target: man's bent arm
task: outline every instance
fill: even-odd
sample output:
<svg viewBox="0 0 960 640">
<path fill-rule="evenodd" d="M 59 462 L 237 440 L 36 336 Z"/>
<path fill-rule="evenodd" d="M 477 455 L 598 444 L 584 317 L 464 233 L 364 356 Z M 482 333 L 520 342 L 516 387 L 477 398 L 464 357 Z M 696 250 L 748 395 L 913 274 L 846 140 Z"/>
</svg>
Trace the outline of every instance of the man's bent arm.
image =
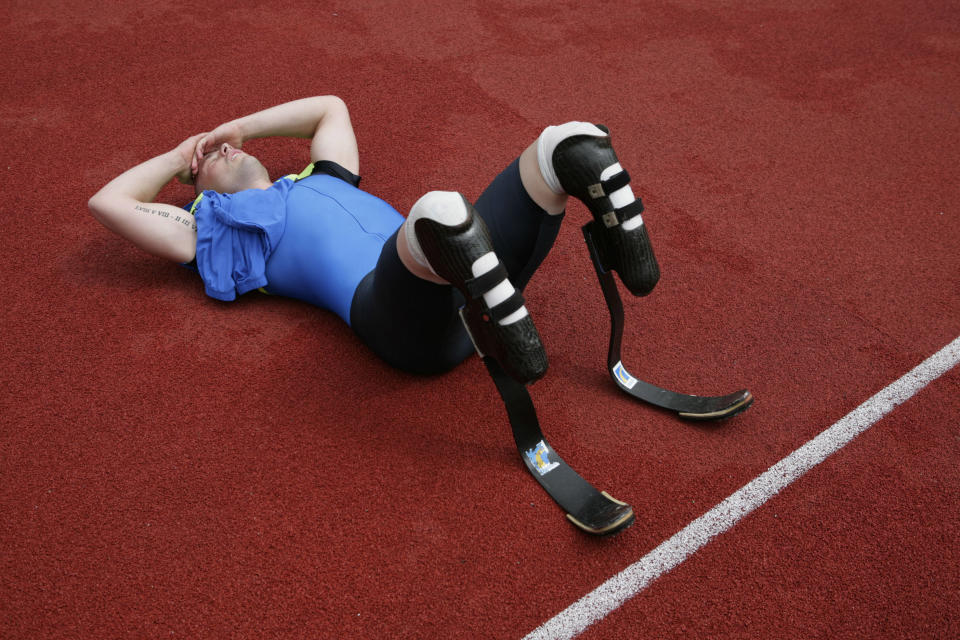
<svg viewBox="0 0 960 640">
<path fill-rule="evenodd" d="M 236 119 L 219 126 L 198 144 L 193 162 L 194 170 L 205 152 L 222 142 L 228 142 L 237 146 L 248 140 L 274 136 L 311 138 L 311 160 L 330 160 L 343 166 L 354 173 L 359 173 L 359 157 L 356 140 L 346 105 L 339 97 L 329 95 L 301 99 L 279 105 Z"/>
<path fill-rule="evenodd" d="M 190 151 L 184 152 L 188 147 L 191 151 L 200 136 L 195 136 L 172 151 L 155 157 L 126 171 L 106 185 L 89 200 L 88 205 L 93 216 L 109 229 L 153 255 L 183 263 L 189 262 L 194 258 L 196 249 L 196 226 L 192 216 L 181 208 L 168 204 L 153 202 L 160 191 L 174 176 L 188 176 Z"/>
</svg>

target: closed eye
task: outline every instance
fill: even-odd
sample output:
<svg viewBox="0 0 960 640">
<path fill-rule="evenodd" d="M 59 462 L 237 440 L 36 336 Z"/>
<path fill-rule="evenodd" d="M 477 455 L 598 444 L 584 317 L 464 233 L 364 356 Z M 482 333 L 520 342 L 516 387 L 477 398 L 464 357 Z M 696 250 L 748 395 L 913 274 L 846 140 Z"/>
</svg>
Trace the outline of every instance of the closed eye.
<svg viewBox="0 0 960 640">
<path fill-rule="evenodd" d="M 198 164 L 197 173 L 198 175 L 207 164 L 210 160 L 215 159 L 218 154 L 217 151 L 211 151 L 205 154 L 204 154 L 201 160 Z"/>
</svg>

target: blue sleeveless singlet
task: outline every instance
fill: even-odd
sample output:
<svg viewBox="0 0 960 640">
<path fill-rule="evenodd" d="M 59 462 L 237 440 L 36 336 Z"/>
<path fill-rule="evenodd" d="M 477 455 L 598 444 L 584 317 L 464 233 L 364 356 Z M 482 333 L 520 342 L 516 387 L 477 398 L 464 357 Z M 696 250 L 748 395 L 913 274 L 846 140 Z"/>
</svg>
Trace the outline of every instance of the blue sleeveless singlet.
<svg viewBox="0 0 960 640">
<path fill-rule="evenodd" d="M 231 194 L 206 191 L 198 198 L 193 207 L 198 229 L 196 263 L 208 296 L 228 301 L 255 288 L 263 288 L 267 293 L 296 298 L 334 312 L 349 324 L 351 303 L 358 284 L 375 267 L 385 242 L 401 225 L 404 218 L 388 203 L 332 175 L 311 173 L 312 165 L 303 174 L 281 178 L 266 190 L 253 189 Z"/>
</svg>

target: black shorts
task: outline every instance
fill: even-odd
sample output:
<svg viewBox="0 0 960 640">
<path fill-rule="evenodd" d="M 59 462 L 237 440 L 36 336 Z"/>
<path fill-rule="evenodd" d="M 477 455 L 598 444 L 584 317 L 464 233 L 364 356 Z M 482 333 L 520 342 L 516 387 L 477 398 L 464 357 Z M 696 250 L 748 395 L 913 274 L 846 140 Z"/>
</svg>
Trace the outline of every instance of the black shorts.
<svg viewBox="0 0 960 640">
<path fill-rule="evenodd" d="M 361 339 L 379 356 L 393 366 L 412 373 L 435 374 L 450 370 L 469 356 L 474 349 L 457 313 L 465 301 L 455 288 L 426 281 L 411 274 L 398 258 L 395 233 L 387 240 L 376 266 L 359 284 L 353 298 L 350 313 L 351 326 Z M 506 268 L 515 287 L 522 291 L 553 245 L 560 228 L 563 215 L 549 215 L 530 198 L 522 184 L 519 171 L 519 161 L 515 160 L 495 178 L 473 206 L 489 228 L 496 253 Z"/>
</svg>

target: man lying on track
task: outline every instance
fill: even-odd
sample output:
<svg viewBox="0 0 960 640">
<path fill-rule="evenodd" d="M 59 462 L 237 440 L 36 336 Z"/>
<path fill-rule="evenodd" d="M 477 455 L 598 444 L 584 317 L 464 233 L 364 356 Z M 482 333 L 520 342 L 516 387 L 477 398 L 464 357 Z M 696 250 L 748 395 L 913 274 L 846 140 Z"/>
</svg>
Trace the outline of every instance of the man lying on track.
<svg viewBox="0 0 960 640">
<path fill-rule="evenodd" d="M 473 206 L 457 192 L 428 192 L 415 203 L 406 219 L 385 202 L 359 189 L 359 154 L 347 107 L 334 95 L 292 101 L 220 125 L 211 132 L 192 136 L 175 148 L 134 167 L 112 180 L 89 200 L 89 209 L 104 226 L 154 255 L 196 267 L 209 296 L 226 301 L 254 289 L 303 300 L 338 314 L 375 353 L 393 366 L 415 373 L 439 373 L 453 368 L 475 349 L 494 358 L 511 377 L 524 385 L 545 375 L 548 360 L 521 293 L 557 238 L 568 195 L 579 198 L 589 208 L 602 231 L 594 240 L 605 264 L 612 266 L 633 295 L 646 295 L 658 281 L 659 272 L 640 213 L 643 209 L 614 153 L 607 130 L 579 121 L 548 128 L 493 180 Z M 246 140 L 270 136 L 311 138 L 311 165 L 301 174 L 272 181 L 260 161 L 240 149 Z M 152 201 L 173 177 L 195 185 L 198 195 L 189 215 L 176 206 Z M 469 335 L 458 312 L 464 306 Z"/>
</svg>

